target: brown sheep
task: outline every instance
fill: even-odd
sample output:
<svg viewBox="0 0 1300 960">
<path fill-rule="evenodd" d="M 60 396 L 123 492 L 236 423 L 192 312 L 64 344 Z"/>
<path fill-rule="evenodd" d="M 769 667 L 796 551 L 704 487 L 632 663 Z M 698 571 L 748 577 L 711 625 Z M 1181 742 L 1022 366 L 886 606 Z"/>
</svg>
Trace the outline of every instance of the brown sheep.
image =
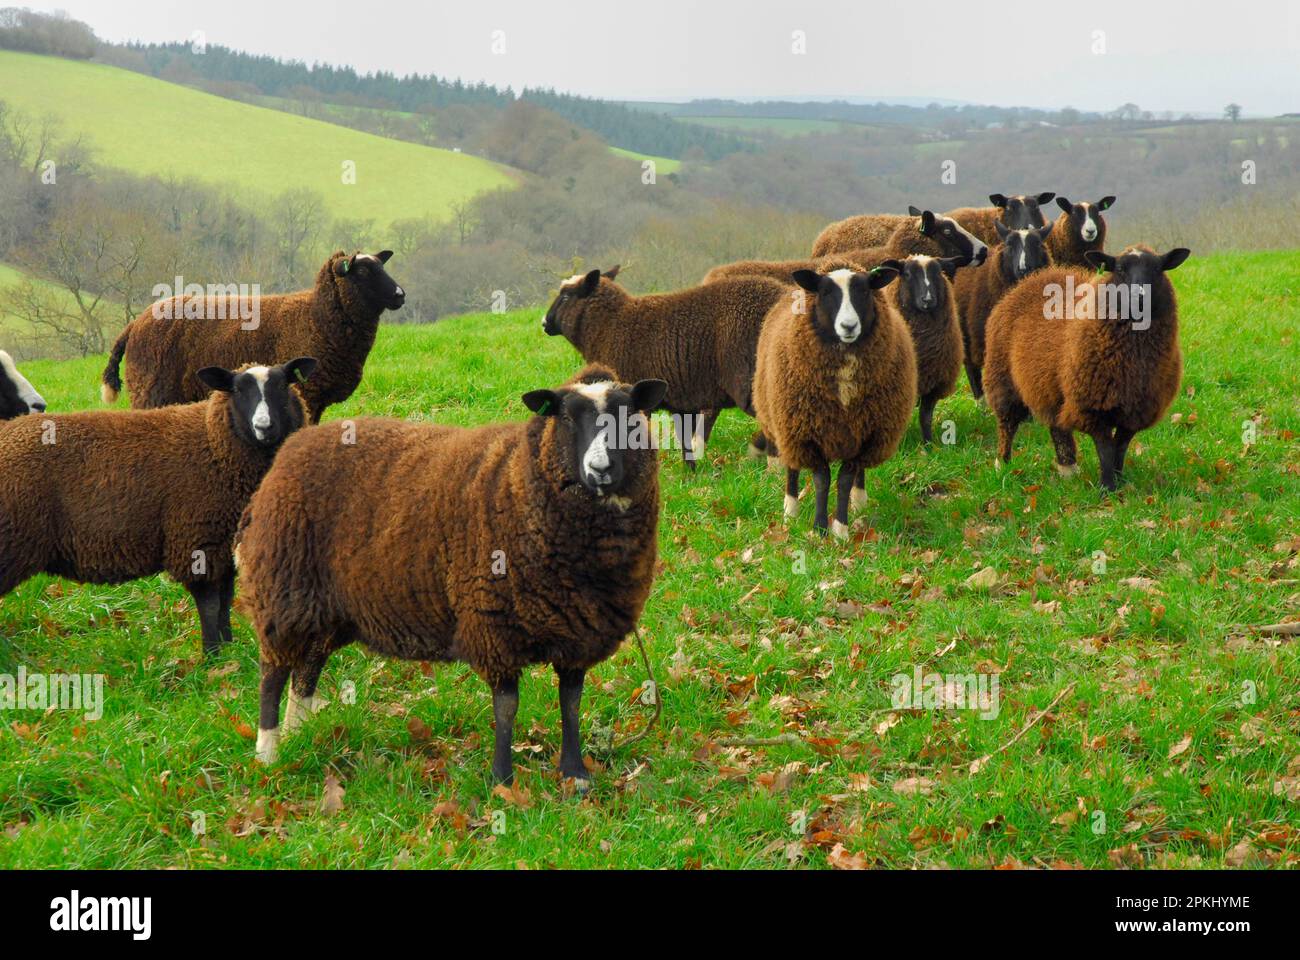
<svg viewBox="0 0 1300 960">
<path fill-rule="evenodd" d="M 915 255 L 903 260 L 884 260 L 881 265 L 899 270 L 900 281 L 885 288 L 896 309 L 910 330 L 916 354 L 919 425 L 923 443 L 932 443 L 932 417 L 937 401 L 954 393 L 962 368 L 963 354 L 962 337 L 951 280 L 959 268 L 968 265 L 964 258 L 939 259 L 923 255 Z M 856 486 L 863 489 L 864 483 L 860 479 Z"/>
<path fill-rule="evenodd" d="M 260 639 L 263 676 L 257 756 L 264 762 L 274 762 L 279 736 L 279 705 L 284 686 L 293 675 L 286 729 L 312 708 L 319 675 L 331 651 L 356 641 L 383 655 L 409 660 L 466 662 L 491 686 L 496 729 L 493 774 L 502 783 L 512 780 L 511 746 L 520 672 L 533 663 L 550 663 L 558 673 L 562 724 L 561 775 L 589 784 L 579 738 L 579 709 L 585 672 L 613 654 L 638 620 L 655 576 L 659 492 L 657 455 L 648 440 L 646 413 L 659 405 L 667 385 L 655 379 L 624 386 L 611 371 L 593 366 L 562 388 L 531 391 L 522 400 L 537 415 L 528 420 L 469 429 L 375 418 L 356 419 L 354 445 L 343 444 L 329 425 L 305 430 L 286 445 L 247 510 L 237 537 L 242 600 Z"/>
<path fill-rule="evenodd" d="M 348 256 L 337 250 L 320 269 L 313 288 L 291 294 L 258 296 L 251 299 L 229 296 L 199 298 L 180 295 L 153 304 L 128 325 L 114 345 L 102 379 L 101 394 L 105 403 L 114 403 L 122 386 L 118 370 L 125 355 L 127 384 L 132 408 L 145 409 L 203 400 L 209 388 L 193 377 L 193 371 L 213 364 L 233 369 L 249 362 L 282 363 L 296 356 L 311 355 L 321 358 L 315 377 L 302 387 L 310 421 L 316 424 L 325 408 L 348 398 L 360 383 L 364 364 L 375 338 L 380 317 L 385 309 L 400 309 L 406 293 L 384 270 L 392 251 Z"/>
<path fill-rule="evenodd" d="M 1103 276 L 1080 268 L 1053 268 L 1026 280 L 1004 297 L 990 316 L 987 385 L 989 405 L 998 419 L 1000 461 L 1010 461 L 1015 430 L 1030 414 L 1050 428 L 1058 471 L 1068 475 L 1077 471 L 1076 431 L 1091 435 L 1097 450 L 1102 487 L 1112 491 L 1122 477 L 1128 445 L 1135 433 L 1161 421 L 1177 393 L 1182 370 L 1175 291 L 1166 274 L 1187 259 L 1190 251 L 1180 247 L 1162 255 L 1139 245 L 1113 257 L 1097 250 L 1088 253 L 1089 264 L 1107 271 Z"/>
<path fill-rule="evenodd" d="M 0 597 L 40 571 L 88 583 L 119 583 L 164 572 L 185 586 L 194 598 L 200 621 L 204 653 L 210 654 L 231 637 L 229 614 L 234 574 L 230 544 L 243 508 L 269 468 L 283 440 L 303 425 L 306 416 L 299 385 L 316 367 L 313 358 L 300 358 L 278 367 L 257 366 L 234 372 L 216 366 L 199 371 L 198 378 L 215 391 L 206 401 L 147 411 L 104 411 L 23 417 L 0 426 Z M 33 507 L 33 491 L 39 491 L 40 506 Z"/>
<path fill-rule="evenodd" d="M 1087 253 L 1094 250 L 1104 250 L 1107 225 L 1101 213 L 1114 204 L 1116 197 L 1108 196 L 1095 203 L 1088 202 L 1072 203 L 1065 197 L 1059 196 L 1055 199 L 1062 211 L 1047 239 L 1047 245 L 1053 264 L 1057 266 L 1088 266 Z"/>
<path fill-rule="evenodd" d="M 966 257 L 981 264 L 987 255 L 987 244 L 973 235 L 948 216 L 920 210 L 909 206 L 909 216 L 871 215 L 852 217 L 830 225 L 818 236 L 813 248 L 813 258 L 885 246 L 891 249 L 890 255 L 901 259 L 916 253 L 938 256 L 953 256 Z M 882 236 L 883 226 L 893 223 L 893 229 Z"/>
<path fill-rule="evenodd" d="M 848 508 L 852 489 L 863 471 L 888 459 L 898 447 L 916 401 L 916 357 L 909 330 L 882 289 L 899 275 L 896 269 L 882 266 L 867 274 L 841 270 L 826 276 L 800 270 L 794 279 L 803 290 L 814 295 L 811 309 L 803 302 L 782 302 L 774 306 L 763 327 L 754 382 L 755 403 L 761 428 L 786 469 L 785 515 L 797 516 L 800 470 L 813 471 L 816 505 L 814 528 L 826 533 L 831 464 L 839 462 L 835 524 L 831 531 L 840 539 L 848 536 Z M 864 490 L 851 499 L 865 499 Z"/>
<path fill-rule="evenodd" d="M 663 379 L 669 384 L 663 407 L 672 413 L 685 465 L 693 470 L 705 447 L 720 410 L 734 406 L 753 416 L 752 385 L 756 347 L 763 318 L 777 300 L 794 297 L 787 284 L 757 276 L 735 277 L 666 294 L 631 295 L 616 283 L 618 266 L 602 275 L 598 269 L 566 279 L 544 318 L 543 329 L 549 336 L 562 335 L 590 362 L 609 366 L 624 380 Z"/>
<path fill-rule="evenodd" d="M 32 412 L 44 412 L 47 408 L 46 401 L 17 369 L 12 357 L 6 352 L 0 349 L 0 421 L 8 420 Z"/>
<path fill-rule="evenodd" d="M 955 278 L 953 286 L 963 338 L 964 362 L 973 397 L 978 401 L 983 397 L 982 372 L 985 350 L 985 327 L 989 313 L 1006 292 L 1031 273 L 1051 264 L 1044 240 L 1053 227 L 1049 224 L 1035 229 L 1012 230 L 997 222 L 995 231 L 1001 239 L 987 262 L 978 268 L 964 271 Z"/>
<path fill-rule="evenodd" d="M 860 270 L 865 269 L 857 260 L 858 250 L 845 253 L 827 255 L 822 257 L 775 261 L 745 260 L 713 267 L 704 276 L 702 284 L 710 284 L 725 279 L 740 277 L 764 277 L 778 281 L 788 286 L 793 285 L 792 275 L 799 270 L 811 270 L 821 272 L 828 272 L 838 269 Z M 885 259 L 889 254 L 887 246 L 872 249 L 881 253 L 879 259 Z"/>
<path fill-rule="evenodd" d="M 989 197 L 992 207 L 966 207 L 948 211 L 946 215 L 959 223 L 981 240 L 991 246 L 996 245 L 999 238 L 994 224 L 1000 223 L 1013 230 L 1042 227 L 1047 223 L 1040 207 L 1055 198 L 1055 192 L 1045 192 L 1037 195 L 1015 195 L 1008 197 L 1001 194 L 993 194 Z"/>
</svg>

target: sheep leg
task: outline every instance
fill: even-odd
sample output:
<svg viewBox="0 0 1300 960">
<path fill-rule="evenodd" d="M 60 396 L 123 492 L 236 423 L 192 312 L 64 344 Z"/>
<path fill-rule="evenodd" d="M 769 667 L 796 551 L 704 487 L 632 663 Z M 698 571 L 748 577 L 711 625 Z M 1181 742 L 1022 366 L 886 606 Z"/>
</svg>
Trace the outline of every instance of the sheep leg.
<svg viewBox="0 0 1300 960">
<path fill-rule="evenodd" d="M 933 414 L 938 397 L 932 394 L 920 398 L 919 419 L 922 442 L 929 446 L 932 442 L 932 422 Z"/>
<path fill-rule="evenodd" d="M 1114 436 L 1115 458 L 1115 470 L 1117 481 L 1122 481 L 1128 447 L 1135 434 L 1132 430 L 1122 427 L 1116 427 Z"/>
<path fill-rule="evenodd" d="M 221 585 L 208 581 L 195 581 L 186 585 L 195 603 L 200 622 L 203 655 L 210 658 L 218 652 L 224 639 L 220 616 L 222 607 Z"/>
<path fill-rule="evenodd" d="M 556 671 L 559 678 L 559 696 L 562 726 L 562 740 L 560 760 L 560 777 L 576 779 L 579 790 L 583 790 L 591 783 L 583 757 L 580 733 L 580 704 L 584 685 L 585 671 L 581 669 L 563 670 L 557 667 Z"/>
<path fill-rule="evenodd" d="M 495 748 L 492 768 L 494 779 L 498 782 L 510 785 L 513 781 L 512 748 L 513 729 L 519 701 L 518 678 L 514 677 L 498 681 L 492 686 L 495 730 Z"/>
<path fill-rule="evenodd" d="M 748 450 L 749 455 L 754 458 L 759 459 L 763 458 L 768 445 L 767 439 L 760 429 L 752 434 Z"/>
<path fill-rule="evenodd" d="M 982 399 L 984 395 L 984 391 L 982 379 L 982 368 L 968 359 L 963 362 L 974 399 L 978 401 Z"/>
<path fill-rule="evenodd" d="M 837 477 L 837 492 L 835 520 L 832 526 L 832 534 L 839 539 L 848 539 L 849 534 L 848 521 L 848 514 L 851 496 L 851 489 L 856 479 L 858 470 L 846 463 L 841 463 Z"/>
<path fill-rule="evenodd" d="M 316 712 L 320 707 L 315 694 L 319 679 L 327 658 L 327 654 L 321 655 L 312 654 L 305 662 L 298 665 L 293 671 L 289 694 L 289 701 L 286 708 L 283 727 L 286 733 L 296 729 L 307 716 Z"/>
<path fill-rule="evenodd" d="M 700 433 L 702 440 L 702 446 L 709 441 L 712 432 L 720 414 L 720 410 L 709 410 L 704 412 Z"/>
<path fill-rule="evenodd" d="M 798 516 L 799 478 L 799 471 L 795 469 L 786 469 L 786 487 L 784 501 L 784 517 L 792 519 Z"/>
<path fill-rule="evenodd" d="M 1056 463 L 1058 472 L 1065 476 L 1072 475 L 1077 472 L 1077 448 L 1072 431 L 1053 427 L 1050 431 L 1056 452 Z"/>
<path fill-rule="evenodd" d="M 1003 462 L 1009 462 L 1012 456 L 1014 438 L 1019 426 L 1028 415 L 1028 409 L 1021 404 L 1012 402 L 995 409 L 995 413 L 998 421 L 999 444 L 998 457 Z"/>
<path fill-rule="evenodd" d="M 291 671 L 290 666 L 275 666 L 263 661 L 260 697 L 260 711 L 256 753 L 257 760 L 264 764 L 274 763 L 277 758 L 280 732 L 279 725 L 279 708 L 284 687 L 289 678 Z"/>
<path fill-rule="evenodd" d="M 828 503 L 830 483 L 830 465 L 822 465 L 812 470 L 816 505 L 815 509 L 814 528 L 824 535 L 828 532 Z"/>
<path fill-rule="evenodd" d="M 1100 481 L 1103 488 L 1108 491 L 1114 491 L 1117 485 L 1115 475 L 1115 461 L 1116 447 L 1112 434 L 1108 429 L 1091 434 L 1096 447 L 1100 468 Z"/>
<path fill-rule="evenodd" d="M 701 416 L 700 412 L 692 414 L 674 414 L 673 417 L 676 436 L 681 452 L 684 465 L 693 472 L 696 468 L 695 437 L 695 426 Z"/>
<path fill-rule="evenodd" d="M 219 622 L 221 629 L 221 644 L 230 643 L 233 639 L 233 633 L 231 625 L 231 611 L 234 594 L 234 573 L 232 569 L 220 583 L 220 601 Z"/>
<path fill-rule="evenodd" d="M 865 468 L 859 468 L 856 472 L 850 495 L 850 499 L 851 505 L 855 508 L 865 506 L 867 499 L 865 491 Z"/>
</svg>

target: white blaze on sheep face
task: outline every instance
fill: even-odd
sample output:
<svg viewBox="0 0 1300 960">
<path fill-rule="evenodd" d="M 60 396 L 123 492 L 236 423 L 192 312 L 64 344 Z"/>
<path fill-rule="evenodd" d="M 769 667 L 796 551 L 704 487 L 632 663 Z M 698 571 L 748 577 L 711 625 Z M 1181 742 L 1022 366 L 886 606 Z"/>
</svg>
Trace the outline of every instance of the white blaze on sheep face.
<svg viewBox="0 0 1300 960">
<path fill-rule="evenodd" d="M 582 467 L 585 477 L 595 488 L 598 495 L 604 495 L 603 487 L 610 485 L 613 479 L 610 473 L 611 461 L 609 450 L 610 439 L 608 425 L 604 422 L 609 392 L 613 384 L 606 381 L 592 384 L 582 384 L 576 387 L 576 391 L 591 402 L 595 409 L 594 434 L 588 442 L 582 456 Z"/>
<path fill-rule="evenodd" d="M 19 407 L 18 412 L 43 412 L 46 408 L 46 403 L 43 397 L 36 391 L 28 380 L 18 371 L 12 358 L 7 352 L 0 350 L 0 376 L 6 379 L 11 383 L 19 401 L 29 409 L 25 411 Z"/>
<path fill-rule="evenodd" d="M 1098 228 L 1095 220 L 1094 205 L 1090 203 L 1083 203 L 1084 215 L 1084 221 L 1081 230 L 1081 236 L 1084 241 L 1089 242 L 1095 240 L 1098 234 Z"/>
<path fill-rule="evenodd" d="M 250 421 L 251 425 L 258 440 L 265 440 L 266 432 L 271 426 L 272 422 L 268 403 L 266 397 L 266 389 L 269 372 L 268 367 L 255 367 L 245 371 L 254 378 L 258 385 L 260 400 Z"/>
<path fill-rule="evenodd" d="M 835 270 L 828 275 L 840 289 L 840 304 L 834 320 L 834 328 L 837 335 L 843 343 L 850 344 L 856 341 L 862 333 L 863 326 L 862 321 L 851 299 L 849 284 L 853 274 L 849 269 Z"/>
</svg>

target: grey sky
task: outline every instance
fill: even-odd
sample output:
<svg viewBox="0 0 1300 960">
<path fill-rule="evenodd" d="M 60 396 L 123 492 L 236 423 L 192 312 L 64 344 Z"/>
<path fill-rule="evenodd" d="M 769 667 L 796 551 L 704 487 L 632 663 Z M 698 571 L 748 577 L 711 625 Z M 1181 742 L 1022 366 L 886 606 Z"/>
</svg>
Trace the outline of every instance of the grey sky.
<svg viewBox="0 0 1300 960">
<path fill-rule="evenodd" d="M 1090 2 L 1056 5 L 1037 0 L 848 2 L 798 3 L 689 0 L 522 2 L 436 2 L 323 0 L 301 3 L 267 0 L 67 0 L 52 4 L 27 1 L 40 10 L 62 9 L 87 22 L 105 39 L 182 40 L 201 29 L 209 42 L 280 57 L 351 65 L 363 71 L 424 72 L 515 87 L 538 86 L 610 98 L 685 99 L 696 97 L 933 97 L 1006 105 L 1110 109 L 1130 100 L 1149 110 L 1216 112 L 1233 100 L 1252 115 L 1300 111 L 1300 0 Z M 791 53 L 794 30 L 806 32 L 806 55 Z M 505 54 L 492 53 L 493 31 L 504 31 Z M 1104 31 L 1105 54 L 1093 54 L 1094 31 Z"/>
</svg>

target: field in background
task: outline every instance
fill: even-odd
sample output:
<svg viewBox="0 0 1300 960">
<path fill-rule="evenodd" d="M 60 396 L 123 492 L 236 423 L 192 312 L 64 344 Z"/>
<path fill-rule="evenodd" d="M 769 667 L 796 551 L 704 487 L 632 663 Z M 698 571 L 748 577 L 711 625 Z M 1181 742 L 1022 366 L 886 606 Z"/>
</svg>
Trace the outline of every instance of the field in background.
<svg viewBox="0 0 1300 960">
<path fill-rule="evenodd" d="M 141 175 L 172 175 L 235 188 L 246 202 L 304 187 L 321 194 L 332 216 L 388 223 L 397 219 L 425 216 L 446 219 L 453 203 L 517 182 L 506 168 L 465 154 L 379 137 L 322 121 L 226 99 L 114 67 L 0 50 L 0 99 L 38 119 L 52 112 L 61 119 L 63 136 L 84 135 L 94 148 L 96 162 Z M 356 162 L 356 183 L 342 183 L 343 161 Z"/>
<path fill-rule="evenodd" d="M 505 797 L 489 789 L 491 696 L 466 667 L 399 664 L 350 648 L 330 660 L 320 687 L 330 706 L 282 744 L 282 763 L 268 772 L 252 763 L 258 675 L 254 638 L 237 619 L 234 644 L 216 663 L 202 663 L 192 606 L 183 589 L 158 579 L 108 589 L 37 577 L 0 602 L 0 671 L 104 673 L 106 715 L 94 723 L 68 712 L 6 714 L 0 727 L 0 867 L 807 866 L 1295 866 L 1300 860 L 1299 642 L 1256 636 L 1241 625 L 1277 622 L 1300 607 L 1300 408 L 1298 252 L 1195 257 L 1177 271 L 1187 372 L 1170 418 L 1134 441 L 1127 484 L 1116 497 L 1101 497 L 1092 445 L 1081 443 L 1082 474 L 1058 479 L 1046 430 L 1026 424 L 1010 468 L 993 469 L 995 423 L 965 390 L 939 404 L 935 424 L 950 420 L 956 443 L 922 452 L 914 423 L 898 456 L 868 475 L 869 505 L 855 517 L 848 545 L 812 536 L 809 490 L 792 527 L 781 523 L 781 478 L 742 456 L 753 421 L 724 413 L 699 474 L 687 477 L 676 454 L 663 457 L 662 571 L 642 619 L 665 710 L 651 738 L 612 756 L 597 751 L 603 737 L 641 728 L 646 710 L 632 703 L 645 677 L 632 646 L 592 672 L 582 714 L 586 744 L 601 763 L 589 798 L 563 798 L 552 772 L 560 738 L 555 680 L 548 667 L 525 675 L 516 738 L 517 791 Z M 536 311 L 453 318 L 430 327 L 383 327 L 359 391 L 328 420 L 379 413 L 467 425 L 523 416 L 520 393 L 567 379 L 580 362 L 564 340 L 540 336 Z M 999 675 L 1001 711 L 994 720 L 957 710 L 890 711 L 891 678 L 920 664 L 927 673 Z M 102 357 L 23 368 L 55 409 L 95 408 Z M 355 683 L 356 703 L 340 702 L 343 682 Z M 1257 422 L 1255 443 L 1242 444 L 1246 422 Z"/>
</svg>

